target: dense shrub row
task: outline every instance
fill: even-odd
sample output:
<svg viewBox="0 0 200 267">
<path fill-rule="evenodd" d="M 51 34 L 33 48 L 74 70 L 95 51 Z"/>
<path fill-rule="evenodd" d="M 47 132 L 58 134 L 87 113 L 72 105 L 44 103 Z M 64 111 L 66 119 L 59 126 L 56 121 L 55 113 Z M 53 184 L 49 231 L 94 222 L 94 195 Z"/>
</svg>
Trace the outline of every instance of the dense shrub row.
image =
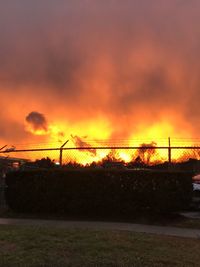
<svg viewBox="0 0 200 267">
<path fill-rule="evenodd" d="M 98 215 L 96 216 L 113 215 L 130 215 L 137 211 L 142 211 L 147 210 L 159 212 L 171 212 L 186 208 L 190 203 L 192 192 L 192 174 L 184 172 L 142 171 L 120 170 L 41 170 L 39 171 L 26 171 L 9 173 L 6 178 L 7 188 L 6 194 L 7 202 L 11 209 L 17 212 L 41 213 L 62 213 L 68 215 L 88 216 Z"/>
</svg>

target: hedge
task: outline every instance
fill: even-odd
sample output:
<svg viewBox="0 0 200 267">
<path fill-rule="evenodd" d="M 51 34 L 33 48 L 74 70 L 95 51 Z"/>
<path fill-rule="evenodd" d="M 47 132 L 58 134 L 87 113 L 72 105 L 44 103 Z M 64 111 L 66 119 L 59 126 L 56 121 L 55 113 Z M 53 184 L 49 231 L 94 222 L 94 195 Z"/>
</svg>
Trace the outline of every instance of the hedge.
<svg viewBox="0 0 200 267">
<path fill-rule="evenodd" d="M 192 173 L 188 172 L 145 171 L 119 170 L 61 170 L 20 171 L 9 173 L 6 178 L 7 189 L 6 192 L 6 199 L 9 206 L 14 212 L 33 213 L 56 213 L 70 215 L 89 216 L 122 215 L 131 215 L 137 211 L 172 212 L 187 208 L 190 204 L 192 193 Z"/>
</svg>

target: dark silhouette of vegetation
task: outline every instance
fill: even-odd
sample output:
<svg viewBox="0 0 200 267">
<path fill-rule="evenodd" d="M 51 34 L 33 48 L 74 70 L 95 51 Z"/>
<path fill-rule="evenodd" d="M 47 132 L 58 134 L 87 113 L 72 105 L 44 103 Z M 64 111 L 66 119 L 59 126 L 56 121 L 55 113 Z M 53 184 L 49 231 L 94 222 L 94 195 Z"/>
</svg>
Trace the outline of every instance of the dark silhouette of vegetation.
<svg viewBox="0 0 200 267">
<path fill-rule="evenodd" d="M 31 168 L 35 169 L 36 168 L 53 168 L 55 167 L 55 163 L 53 159 L 52 161 L 49 157 L 45 157 L 47 158 L 38 159 L 33 162 L 26 162 L 22 167 L 21 165 L 21 169 L 30 169 L 28 168 L 32 169 Z"/>
<path fill-rule="evenodd" d="M 190 204 L 192 193 L 192 172 L 145 171 L 123 170 L 125 169 L 115 170 L 111 170 L 103 169 L 99 170 L 81 169 L 68 170 L 64 169 L 50 169 L 46 170 L 25 171 L 9 173 L 6 177 L 7 188 L 6 195 L 8 206 L 15 211 L 22 212 L 63 213 L 69 215 L 101 216 L 102 218 L 106 215 L 115 215 L 131 217 L 138 211 L 171 212 L 187 208 Z"/>
<path fill-rule="evenodd" d="M 150 165 L 152 157 L 156 155 L 156 148 L 157 144 L 154 142 L 153 142 L 149 144 L 142 143 L 144 144 L 141 144 L 139 149 L 137 150 L 136 155 L 137 155 L 136 159 L 139 160 L 145 164 Z"/>
<path fill-rule="evenodd" d="M 54 160 L 52 161 L 48 156 L 47 158 L 43 158 L 39 160 L 37 160 L 35 161 L 35 165 L 39 166 L 37 167 L 46 168 L 50 168 L 55 166 Z"/>
<path fill-rule="evenodd" d="M 125 166 L 125 162 L 121 159 L 117 151 L 113 149 L 112 149 L 107 156 L 102 159 L 99 163 L 102 167 L 108 167 L 121 166 Z"/>
<path fill-rule="evenodd" d="M 74 169 L 78 168 L 82 168 L 85 167 L 81 164 L 74 161 L 75 162 L 71 162 L 71 161 L 63 165 L 63 168 L 69 168 L 70 170 L 70 168 Z"/>
</svg>

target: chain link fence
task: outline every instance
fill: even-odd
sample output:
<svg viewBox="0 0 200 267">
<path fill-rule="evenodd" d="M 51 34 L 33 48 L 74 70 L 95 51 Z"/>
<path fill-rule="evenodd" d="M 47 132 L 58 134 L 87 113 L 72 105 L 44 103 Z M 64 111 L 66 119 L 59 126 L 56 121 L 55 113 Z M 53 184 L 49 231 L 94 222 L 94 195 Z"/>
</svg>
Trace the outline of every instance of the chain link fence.
<svg viewBox="0 0 200 267">
<path fill-rule="evenodd" d="M 89 147 L 45 148 L 27 149 L 19 150 L 21 149 L 16 149 L 12 151 L 0 151 L 0 170 L 5 169 L 10 167 L 14 168 L 18 168 L 18 166 L 29 162 L 29 163 L 42 160 L 40 159 L 48 159 L 56 165 L 61 165 L 74 164 L 86 166 L 93 165 L 102 165 L 103 163 L 116 162 L 120 162 L 126 166 L 130 165 L 134 163 L 142 163 L 148 166 L 156 165 L 166 163 L 172 164 L 186 162 L 190 160 L 200 161 L 200 147 L 194 146 L 187 147 L 181 146 L 182 147 L 168 146 L 159 147 L 153 146 L 142 146 L 134 147 Z"/>
</svg>

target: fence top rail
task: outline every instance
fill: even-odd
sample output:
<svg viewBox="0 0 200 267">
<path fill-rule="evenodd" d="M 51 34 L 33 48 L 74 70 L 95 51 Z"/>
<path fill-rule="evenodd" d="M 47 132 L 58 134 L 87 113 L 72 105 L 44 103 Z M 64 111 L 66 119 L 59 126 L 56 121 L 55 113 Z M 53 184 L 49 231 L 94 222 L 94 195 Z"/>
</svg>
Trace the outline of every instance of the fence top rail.
<svg viewBox="0 0 200 267">
<path fill-rule="evenodd" d="M 93 149 L 98 150 L 115 149 L 131 149 L 135 150 L 137 149 L 141 150 L 150 149 L 148 150 L 157 149 L 196 149 L 200 149 L 200 146 L 154 146 L 156 147 L 152 146 L 110 146 L 96 147 L 90 146 L 92 147 L 72 147 L 54 148 L 42 148 L 24 149 L 20 149 L 6 150 L 0 151 L 1 154 L 9 153 L 22 152 L 28 152 L 47 151 L 51 151 L 70 150 L 89 150 Z"/>
</svg>

